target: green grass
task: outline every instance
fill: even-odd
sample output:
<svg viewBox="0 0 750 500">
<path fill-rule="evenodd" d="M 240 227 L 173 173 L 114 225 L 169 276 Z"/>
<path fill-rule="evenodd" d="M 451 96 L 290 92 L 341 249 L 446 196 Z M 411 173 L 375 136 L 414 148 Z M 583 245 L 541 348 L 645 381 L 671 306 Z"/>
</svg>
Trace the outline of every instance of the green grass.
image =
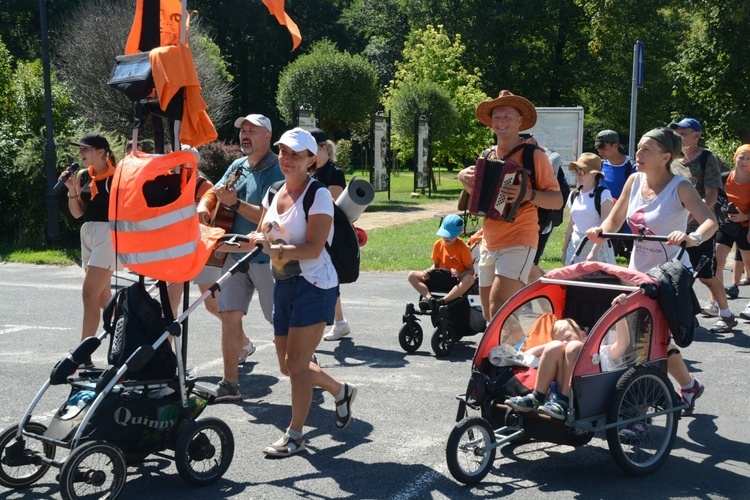
<svg viewBox="0 0 750 500">
<path fill-rule="evenodd" d="M 388 228 L 368 231 L 368 243 L 362 250 L 361 270 L 366 271 L 397 272 L 426 268 L 431 265 L 430 258 L 432 247 L 437 238 L 436 232 L 438 227 L 437 218 Z M 389 201 L 387 192 L 376 193 L 374 202 L 368 207 L 367 212 L 387 211 L 411 206 L 450 200 L 457 200 L 461 190 L 461 185 L 457 179 L 457 171 L 451 173 L 441 170 L 439 174 L 438 190 L 428 197 L 426 193 L 418 198 L 411 198 L 410 194 L 413 190 L 413 174 L 402 172 L 391 177 L 391 197 Z M 77 243 L 64 248 L 14 248 L 8 245 L 0 246 L 0 261 L 55 265 L 72 265 L 80 260 L 80 249 Z M 541 267 L 546 270 L 561 267 L 560 257 L 567 219 L 567 213 L 563 224 L 554 230 L 540 262 Z M 354 175 L 367 179 L 367 175 L 355 170 Z"/>
</svg>

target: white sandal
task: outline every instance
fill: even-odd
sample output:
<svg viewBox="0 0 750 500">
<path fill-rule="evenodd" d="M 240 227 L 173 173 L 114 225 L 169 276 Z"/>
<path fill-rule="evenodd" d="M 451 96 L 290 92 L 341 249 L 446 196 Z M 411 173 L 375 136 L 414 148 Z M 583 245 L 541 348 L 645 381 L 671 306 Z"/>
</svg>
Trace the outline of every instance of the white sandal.
<svg viewBox="0 0 750 500">
<path fill-rule="evenodd" d="M 255 352 L 256 348 L 255 344 L 252 341 L 248 340 L 248 343 L 243 346 L 238 361 L 238 365 L 243 365 L 246 361 L 247 358 Z"/>
<path fill-rule="evenodd" d="M 279 440 L 263 449 L 263 453 L 267 456 L 272 457 L 287 457 L 299 452 L 305 450 L 305 443 L 304 436 L 296 440 L 294 440 L 285 433 Z"/>
</svg>

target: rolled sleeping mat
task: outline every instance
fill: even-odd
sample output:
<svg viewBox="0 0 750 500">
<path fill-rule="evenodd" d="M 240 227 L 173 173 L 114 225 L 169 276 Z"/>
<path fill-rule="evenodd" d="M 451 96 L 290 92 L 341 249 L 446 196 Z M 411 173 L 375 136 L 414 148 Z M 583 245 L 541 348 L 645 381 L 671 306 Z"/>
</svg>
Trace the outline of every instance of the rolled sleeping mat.
<svg viewBox="0 0 750 500">
<path fill-rule="evenodd" d="M 350 222 L 356 221 L 374 199 L 374 188 L 368 181 L 357 179 L 355 175 L 350 181 L 335 203 L 343 210 Z"/>
</svg>

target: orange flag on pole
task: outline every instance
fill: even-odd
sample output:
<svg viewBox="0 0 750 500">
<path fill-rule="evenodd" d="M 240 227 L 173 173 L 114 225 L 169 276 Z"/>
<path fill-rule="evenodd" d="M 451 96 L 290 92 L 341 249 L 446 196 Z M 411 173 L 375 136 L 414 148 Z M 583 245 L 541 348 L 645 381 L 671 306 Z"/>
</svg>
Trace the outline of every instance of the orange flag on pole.
<svg viewBox="0 0 750 500">
<path fill-rule="evenodd" d="M 282 25 L 286 26 L 293 39 L 293 51 L 300 45 L 302 38 L 298 27 L 285 11 L 284 4 L 284 0 L 262 0 L 263 4 L 267 7 L 270 13 L 275 16 L 278 22 Z"/>
<path fill-rule="evenodd" d="M 136 11 L 131 29 L 126 44 L 125 55 L 149 51 L 154 48 L 161 46 L 178 45 L 180 41 L 180 29 L 182 21 L 182 2 L 178 0 L 136 0 Z M 186 31 L 189 24 L 189 15 L 186 24 Z"/>
</svg>

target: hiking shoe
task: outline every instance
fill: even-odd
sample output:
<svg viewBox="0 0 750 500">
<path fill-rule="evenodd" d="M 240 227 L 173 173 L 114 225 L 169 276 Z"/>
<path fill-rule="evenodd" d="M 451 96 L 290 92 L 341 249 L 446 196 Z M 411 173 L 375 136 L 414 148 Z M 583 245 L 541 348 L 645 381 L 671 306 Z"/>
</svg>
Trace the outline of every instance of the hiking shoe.
<svg viewBox="0 0 750 500">
<path fill-rule="evenodd" d="M 740 317 L 747 320 L 750 320 L 750 303 L 748 303 L 744 310 L 741 312 L 739 314 Z"/>
<path fill-rule="evenodd" d="M 695 401 L 704 393 L 704 386 L 695 378 L 693 385 L 690 389 L 684 389 L 680 388 L 680 396 L 683 402 L 685 402 L 689 406 L 681 411 L 681 416 L 687 416 L 692 415 L 695 408 Z"/>
<path fill-rule="evenodd" d="M 733 328 L 737 326 L 738 322 L 733 314 L 728 317 L 720 317 L 716 323 L 711 329 L 710 331 L 714 333 L 731 333 Z"/>
<path fill-rule="evenodd" d="M 235 384 L 227 381 L 221 380 L 214 389 L 217 394 L 214 400 L 215 403 L 237 401 L 242 399 L 239 384 Z"/>
<path fill-rule="evenodd" d="M 351 330 L 347 321 L 345 320 L 339 322 L 335 322 L 329 329 L 327 333 L 322 338 L 327 341 L 333 341 L 338 340 L 342 338 L 351 334 Z"/>
<path fill-rule="evenodd" d="M 725 291 L 728 299 L 736 299 L 739 295 L 739 289 L 737 285 L 733 284 L 725 287 Z"/>
<path fill-rule="evenodd" d="M 336 401 L 336 419 L 335 423 L 336 429 L 341 430 L 345 429 L 351 422 L 352 418 L 352 412 L 351 407 L 357 395 L 357 389 L 355 386 L 344 383 L 344 396 L 340 401 Z"/>
<path fill-rule="evenodd" d="M 419 301 L 418 305 L 419 309 L 424 312 L 430 309 L 430 299 L 424 298 L 423 298 Z"/>
<path fill-rule="evenodd" d="M 263 453 L 267 456 L 273 458 L 278 458 L 287 457 L 299 452 L 305 450 L 305 442 L 304 437 L 294 440 L 285 433 L 279 440 L 263 449 Z"/>
<path fill-rule="evenodd" d="M 539 408 L 539 412 L 549 416 L 556 419 L 564 419 L 567 413 L 568 409 L 568 405 L 562 401 L 559 400 L 555 401 L 549 401 L 547 402 Z"/>
<path fill-rule="evenodd" d="M 537 410 L 541 406 L 541 402 L 536 399 L 533 394 L 529 394 L 523 397 L 519 396 L 513 397 L 505 400 L 504 404 L 520 412 L 528 412 Z"/>
<path fill-rule="evenodd" d="M 707 304 L 701 308 L 701 313 L 706 317 L 718 317 L 720 311 L 717 302 L 710 299 Z"/>
</svg>

